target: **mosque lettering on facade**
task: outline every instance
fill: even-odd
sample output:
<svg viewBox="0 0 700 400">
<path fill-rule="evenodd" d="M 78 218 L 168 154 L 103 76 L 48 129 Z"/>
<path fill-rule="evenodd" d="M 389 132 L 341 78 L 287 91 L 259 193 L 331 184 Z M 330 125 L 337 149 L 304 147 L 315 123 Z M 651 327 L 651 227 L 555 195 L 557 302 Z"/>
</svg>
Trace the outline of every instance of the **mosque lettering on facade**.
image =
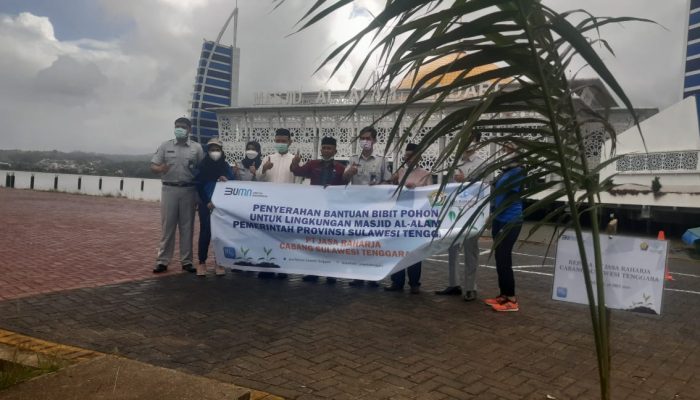
<svg viewBox="0 0 700 400">
<path fill-rule="evenodd" d="M 399 103 L 405 101 L 411 90 L 405 89 L 396 89 L 389 91 L 379 91 L 367 92 L 361 89 L 353 89 L 349 91 L 336 91 L 324 90 L 316 92 L 289 91 L 283 92 L 256 92 L 254 98 L 254 106 L 286 106 L 319 105 L 355 105 L 364 97 L 363 104 Z M 456 100 L 474 98 L 482 96 L 493 86 L 488 82 L 453 91 L 447 99 Z M 435 101 L 435 96 L 424 99 L 424 101 Z M 495 90 L 500 85 L 496 84 Z"/>
</svg>

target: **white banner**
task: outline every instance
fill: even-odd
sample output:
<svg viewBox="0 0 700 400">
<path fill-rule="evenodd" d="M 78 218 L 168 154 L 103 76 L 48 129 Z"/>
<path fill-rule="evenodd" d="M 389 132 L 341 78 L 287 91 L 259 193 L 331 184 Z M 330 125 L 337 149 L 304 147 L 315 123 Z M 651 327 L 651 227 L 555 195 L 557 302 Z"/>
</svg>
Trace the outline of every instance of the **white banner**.
<svg viewBox="0 0 700 400">
<path fill-rule="evenodd" d="M 223 266 L 246 270 L 316 275 L 355 279 L 378 280 L 448 248 L 472 213 L 478 200 L 488 196 L 488 187 L 476 184 L 458 194 L 455 201 L 440 224 L 439 218 L 444 203 L 460 185 L 451 183 L 438 197 L 438 185 L 403 190 L 397 197 L 395 186 L 387 185 L 367 186 L 318 186 L 232 181 L 217 184 L 212 200 L 215 206 L 212 216 L 212 237 L 217 263 Z M 486 215 L 481 215 L 472 230 L 472 234 L 482 228 Z"/>
<path fill-rule="evenodd" d="M 643 238 L 600 235 L 605 288 L 605 299 L 607 307 L 611 308 L 660 315 L 667 254 L 667 242 Z M 581 261 L 574 231 L 568 231 L 558 240 L 552 299 L 583 304 L 588 304 Z M 584 232 L 584 240 L 594 292 L 596 294 L 592 235 Z"/>
</svg>

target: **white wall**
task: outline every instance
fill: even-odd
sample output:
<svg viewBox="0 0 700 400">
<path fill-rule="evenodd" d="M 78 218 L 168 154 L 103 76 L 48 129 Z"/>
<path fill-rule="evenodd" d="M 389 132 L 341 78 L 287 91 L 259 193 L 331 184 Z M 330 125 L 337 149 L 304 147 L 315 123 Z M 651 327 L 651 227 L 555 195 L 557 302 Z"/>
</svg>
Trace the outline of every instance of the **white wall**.
<svg viewBox="0 0 700 400">
<path fill-rule="evenodd" d="M 14 175 L 15 179 L 14 188 L 19 189 L 30 189 L 32 175 L 34 179 L 34 190 L 50 191 L 54 189 L 54 181 L 57 176 L 58 178 L 56 191 L 101 196 L 109 195 L 125 197 L 130 199 L 154 201 L 160 200 L 161 190 L 161 181 L 157 179 L 125 178 L 115 177 L 104 177 L 88 175 L 62 174 L 22 171 L 0 170 L 0 187 L 6 187 L 6 175 Z M 102 185 L 101 190 L 98 183 L 102 178 Z M 120 190 L 120 184 L 123 179 L 123 188 Z M 78 179 L 82 181 L 78 190 Z M 140 189 L 143 181 L 143 190 Z"/>
</svg>

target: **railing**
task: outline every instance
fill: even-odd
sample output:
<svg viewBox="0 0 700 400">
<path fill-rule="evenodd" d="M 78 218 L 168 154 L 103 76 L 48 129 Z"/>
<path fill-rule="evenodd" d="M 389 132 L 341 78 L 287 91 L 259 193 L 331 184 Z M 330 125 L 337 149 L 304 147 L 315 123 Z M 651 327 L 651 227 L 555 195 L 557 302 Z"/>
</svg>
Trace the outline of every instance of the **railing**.
<svg viewBox="0 0 700 400">
<path fill-rule="evenodd" d="M 157 179 L 149 179 L 122 177 L 105 177 L 86 175 L 64 174 L 24 171 L 0 170 L 0 176 L 4 176 L 4 179 L 0 179 L 0 186 L 19 189 L 28 189 L 46 191 L 54 191 L 70 193 L 112 197 L 123 197 L 131 199 L 154 201 L 160 200 L 161 190 L 161 181 Z"/>
</svg>

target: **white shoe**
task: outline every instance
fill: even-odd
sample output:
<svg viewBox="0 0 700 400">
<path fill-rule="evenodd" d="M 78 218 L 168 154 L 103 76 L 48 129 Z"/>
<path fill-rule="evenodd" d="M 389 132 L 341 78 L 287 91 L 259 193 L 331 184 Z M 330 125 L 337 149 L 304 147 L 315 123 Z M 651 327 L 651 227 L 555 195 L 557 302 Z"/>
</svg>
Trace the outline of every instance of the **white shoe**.
<svg viewBox="0 0 700 400">
<path fill-rule="evenodd" d="M 196 275 L 201 277 L 206 276 L 207 270 L 207 268 L 206 263 L 199 263 L 196 268 Z"/>
<path fill-rule="evenodd" d="M 226 273 L 226 271 L 224 267 L 222 266 L 216 265 L 215 270 L 215 274 L 218 276 L 224 276 Z"/>
</svg>

